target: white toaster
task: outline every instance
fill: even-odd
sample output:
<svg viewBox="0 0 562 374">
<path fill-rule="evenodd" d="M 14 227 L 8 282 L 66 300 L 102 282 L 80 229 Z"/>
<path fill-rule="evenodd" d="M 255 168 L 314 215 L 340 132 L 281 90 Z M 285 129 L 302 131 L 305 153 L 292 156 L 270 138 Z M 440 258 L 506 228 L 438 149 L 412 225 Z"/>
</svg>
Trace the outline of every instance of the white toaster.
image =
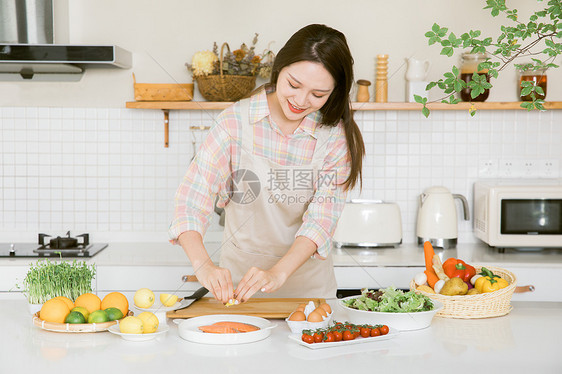
<svg viewBox="0 0 562 374">
<path fill-rule="evenodd" d="M 348 246 L 359 247 L 395 247 L 402 243 L 402 224 L 400 208 L 396 203 L 391 203 L 378 200 L 365 200 L 355 199 L 345 205 L 339 220 L 333 237 L 333 241 L 336 247 Z"/>
</svg>

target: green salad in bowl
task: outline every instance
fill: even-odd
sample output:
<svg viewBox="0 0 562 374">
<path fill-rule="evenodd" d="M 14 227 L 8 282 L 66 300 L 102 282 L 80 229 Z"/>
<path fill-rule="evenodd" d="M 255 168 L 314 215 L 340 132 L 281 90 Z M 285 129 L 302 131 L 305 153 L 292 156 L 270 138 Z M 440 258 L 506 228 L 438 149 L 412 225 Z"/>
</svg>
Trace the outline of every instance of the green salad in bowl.
<svg viewBox="0 0 562 374">
<path fill-rule="evenodd" d="M 443 304 L 424 295 L 418 294 L 412 291 L 405 292 L 399 289 L 392 287 L 376 291 L 365 289 L 362 290 L 361 295 L 347 297 L 339 300 L 338 304 L 341 310 L 346 315 L 347 320 L 355 324 L 385 324 L 392 328 L 403 331 L 420 329 L 428 327 L 436 313 L 443 308 Z"/>
<path fill-rule="evenodd" d="M 355 297 L 344 300 L 344 304 L 350 308 L 367 311 L 384 312 L 404 312 L 408 313 L 410 312 L 431 311 L 434 307 L 433 302 L 430 298 L 424 295 L 418 294 L 413 291 L 405 292 L 399 289 L 393 287 L 389 287 L 385 289 L 376 291 L 372 290 L 364 289 L 359 297 Z"/>
</svg>

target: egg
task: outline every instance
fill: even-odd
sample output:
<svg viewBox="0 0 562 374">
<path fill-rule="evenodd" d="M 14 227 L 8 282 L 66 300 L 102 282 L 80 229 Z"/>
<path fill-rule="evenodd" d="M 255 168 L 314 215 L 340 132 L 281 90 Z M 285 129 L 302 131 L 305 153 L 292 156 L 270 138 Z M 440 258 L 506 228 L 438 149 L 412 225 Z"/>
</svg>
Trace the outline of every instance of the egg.
<svg viewBox="0 0 562 374">
<path fill-rule="evenodd" d="M 321 308 L 326 311 L 327 315 L 328 314 L 332 313 L 332 310 L 329 304 L 325 303 L 321 303 L 323 304 L 320 304 L 319 308 Z"/>
<path fill-rule="evenodd" d="M 307 304 L 299 304 L 295 310 L 298 311 L 302 311 L 304 312 L 306 305 Z"/>
<path fill-rule="evenodd" d="M 306 317 L 303 311 L 295 311 L 289 316 L 289 320 L 292 321 L 305 321 L 306 319 Z"/>
<path fill-rule="evenodd" d="M 308 315 L 307 321 L 310 322 L 322 322 L 323 320 L 322 315 L 318 312 L 315 310 Z"/>
<path fill-rule="evenodd" d="M 327 317 L 327 313 L 323 308 L 319 307 L 318 307 L 314 310 L 317 312 L 323 316 L 323 317 Z"/>
</svg>

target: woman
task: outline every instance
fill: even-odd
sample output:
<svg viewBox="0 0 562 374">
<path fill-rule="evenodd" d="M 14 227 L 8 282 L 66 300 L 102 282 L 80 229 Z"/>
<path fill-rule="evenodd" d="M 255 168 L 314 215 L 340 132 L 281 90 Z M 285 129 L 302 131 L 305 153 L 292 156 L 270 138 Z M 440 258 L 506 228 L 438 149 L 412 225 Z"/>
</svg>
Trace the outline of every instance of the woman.
<svg viewBox="0 0 562 374">
<path fill-rule="evenodd" d="M 192 263 L 199 282 L 212 292 L 215 298 L 224 303 L 235 300 L 242 303 L 254 296 L 335 298 L 336 284 L 330 252 L 332 235 L 344 204 L 347 191 L 360 182 L 364 145 L 360 131 L 352 116 L 349 96 L 353 81 L 353 61 L 344 34 L 324 25 L 313 24 L 305 27 L 294 34 L 276 56 L 269 85 L 249 98 L 236 103 L 220 114 L 187 172 L 176 194 L 175 218 L 170 227 L 171 240 L 181 245 Z M 225 208 L 226 220 L 219 267 L 212 263 L 203 244 L 203 237 L 213 212 L 213 204 L 218 194 L 217 206 Z"/>
</svg>

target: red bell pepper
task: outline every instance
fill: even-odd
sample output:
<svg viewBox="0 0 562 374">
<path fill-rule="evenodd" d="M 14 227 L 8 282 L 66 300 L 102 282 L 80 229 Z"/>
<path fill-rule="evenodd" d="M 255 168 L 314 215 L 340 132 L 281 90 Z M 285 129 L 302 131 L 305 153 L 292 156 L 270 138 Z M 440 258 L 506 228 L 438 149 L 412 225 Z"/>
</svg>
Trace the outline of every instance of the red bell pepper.
<svg viewBox="0 0 562 374">
<path fill-rule="evenodd" d="M 472 277 L 477 273 L 474 267 L 465 263 L 463 260 L 453 258 L 449 258 L 444 262 L 442 266 L 445 274 L 450 278 L 457 277 L 461 278 L 464 282 L 469 282 Z"/>
</svg>

